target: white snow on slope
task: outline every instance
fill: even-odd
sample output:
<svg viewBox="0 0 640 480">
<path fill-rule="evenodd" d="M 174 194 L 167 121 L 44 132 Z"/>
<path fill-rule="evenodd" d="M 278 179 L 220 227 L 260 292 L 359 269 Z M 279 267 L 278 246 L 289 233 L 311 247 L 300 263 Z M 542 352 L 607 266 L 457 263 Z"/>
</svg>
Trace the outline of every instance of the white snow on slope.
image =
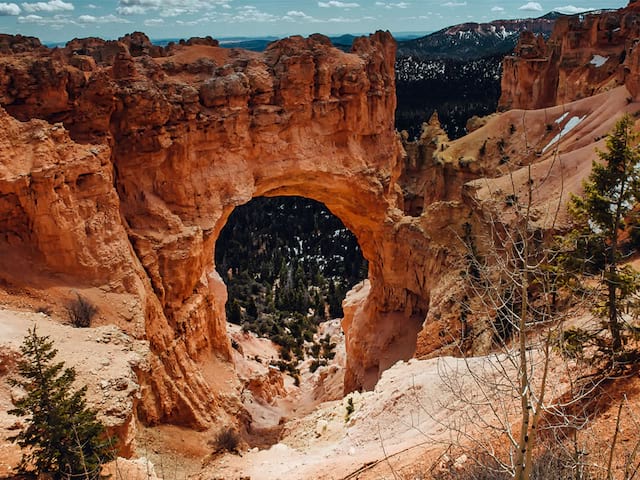
<svg viewBox="0 0 640 480">
<path fill-rule="evenodd" d="M 542 151 L 543 153 L 550 147 L 557 142 L 579 124 L 586 116 L 585 114 L 581 117 L 575 116 L 569 119 L 560 132 L 544 147 Z M 567 115 L 566 112 L 561 118 Z"/>
<path fill-rule="evenodd" d="M 604 57 L 600 55 L 593 55 L 593 57 L 589 63 L 595 65 L 596 68 L 599 68 L 603 66 L 609 58 L 610 57 Z"/>
</svg>

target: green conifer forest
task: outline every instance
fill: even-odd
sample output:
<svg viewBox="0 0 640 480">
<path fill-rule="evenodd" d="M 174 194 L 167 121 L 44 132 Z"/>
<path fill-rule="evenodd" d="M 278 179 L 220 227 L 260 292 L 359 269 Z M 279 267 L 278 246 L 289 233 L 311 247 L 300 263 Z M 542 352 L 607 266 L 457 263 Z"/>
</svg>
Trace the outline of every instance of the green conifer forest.
<svg viewBox="0 0 640 480">
<path fill-rule="evenodd" d="M 363 258 L 355 237 L 322 203 L 299 197 L 259 197 L 233 211 L 217 242 L 215 264 L 228 289 L 227 318 L 232 323 L 242 325 L 244 329 L 272 339 L 281 346 L 283 360 L 302 358 L 304 342 L 311 342 L 319 321 L 342 316 L 342 300 L 349 289 L 367 276 L 367 262 Z"/>
</svg>

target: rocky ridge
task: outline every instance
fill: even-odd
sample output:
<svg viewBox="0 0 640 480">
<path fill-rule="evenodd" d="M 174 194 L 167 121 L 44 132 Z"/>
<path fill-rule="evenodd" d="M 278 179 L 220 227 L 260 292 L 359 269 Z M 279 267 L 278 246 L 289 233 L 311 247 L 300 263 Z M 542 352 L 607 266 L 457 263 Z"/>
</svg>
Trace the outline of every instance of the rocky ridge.
<svg viewBox="0 0 640 480">
<path fill-rule="evenodd" d="M 500 53 L 505 54 L 513 49 L 521 33 L 527 31 L 547 37 L 552 33 L 555 19 L 563 15 L 549 14 L 542 17 L 522 19 L 496 20 L 485 23 L 466 22 L 448 27 L 420 38 L 400 42 L 398 46 L 398 57 L 412 56 L 421 59 L 454 59 L 467 61 Z"/>
<path fill-rule="evenodd" d="M 532 32 L 524 33 L 520 38 L 513 55 L 506 57 L 503 64 L 502 93 L 499 103 L 500 108 L 538 109 L 569 102 L 599 93 L 624 84 L 634 98 L 639 92 L 638 64 L 640 52 L 636 44 L 640 34 L 640 5 L 631 1 L 628 6 L 619 10 L 560 17 L 556 21 L 552 35 L 547 41 Z"/>
</svg>

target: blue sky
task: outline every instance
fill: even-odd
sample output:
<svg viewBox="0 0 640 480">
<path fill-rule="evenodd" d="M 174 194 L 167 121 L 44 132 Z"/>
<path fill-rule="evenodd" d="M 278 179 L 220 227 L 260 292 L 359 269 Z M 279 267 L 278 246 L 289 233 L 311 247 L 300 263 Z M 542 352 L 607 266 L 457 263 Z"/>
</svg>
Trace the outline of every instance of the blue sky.
<svg viewBox="0 0 640 480">
<path fill-rule="evenodd" d="M 625 5 L 625 1 L 613 0 L 572 0 L 299 0 L 53 0 L 14 2 L 0 0 L 0 32 L 37 36 L 45 41 L 64 41 L 76 37 L 99 36 L 105 38 L 115 38 L 129 32 L 141 30 L 154 39 L 211 35 L 215 38 L 234 36 L 252 36 L 306 34 L 317 32 L 328 34 L 364 33 L 382 29 L 394 32 L 419 31 L 433 31 L 446 26 L 468 21 L 482 22 L 494 19 L 536 17 L 552 10 L 574 13 L 599 8 L 618 8 Z"/>
</svg>

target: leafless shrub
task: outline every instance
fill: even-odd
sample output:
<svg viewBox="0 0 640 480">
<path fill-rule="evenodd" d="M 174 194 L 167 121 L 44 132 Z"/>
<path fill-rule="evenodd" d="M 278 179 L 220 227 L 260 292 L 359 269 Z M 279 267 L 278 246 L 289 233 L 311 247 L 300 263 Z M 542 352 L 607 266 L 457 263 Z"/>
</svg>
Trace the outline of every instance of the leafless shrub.
<svg viewBox="0 0 640 480">
<path fill-rule="evenodd" d="M 578 478 L 582 480 L 601 480 L 598 475 L 585 469 L 577 471 L 574 459 L 565 449 L 547 448 L 534 458 L 530 480 L 574 480 Z M 473 462 L 466 465 L 461 465 L 452 461 L 433 476 L 434 480 L 509 480 L 513 477 L 508 473 L 502 470 L 500 465 L 491 458 L 492 457 L 482 458 L 480 463 Z"/>
<path fill-rule="evenodd" d="M 73 326 L 80 328 L 86 328 L 90 326 L 93 318 L 98 311 L 98 308 L 89 300 L 79 294 L 76 294 L 76 299 L 70 301 L 66 308 L 69 319 Z"/>
<path fill-rule="evenodd" d="M 219 453 L 226 452 L 237 453 L 240 440 L 238 433 L 232 427 L 226 427 L 217 432 L 213 439 L 208 442 L 210 446 L 214 449 L 214 453 Z"/>
</svg>

